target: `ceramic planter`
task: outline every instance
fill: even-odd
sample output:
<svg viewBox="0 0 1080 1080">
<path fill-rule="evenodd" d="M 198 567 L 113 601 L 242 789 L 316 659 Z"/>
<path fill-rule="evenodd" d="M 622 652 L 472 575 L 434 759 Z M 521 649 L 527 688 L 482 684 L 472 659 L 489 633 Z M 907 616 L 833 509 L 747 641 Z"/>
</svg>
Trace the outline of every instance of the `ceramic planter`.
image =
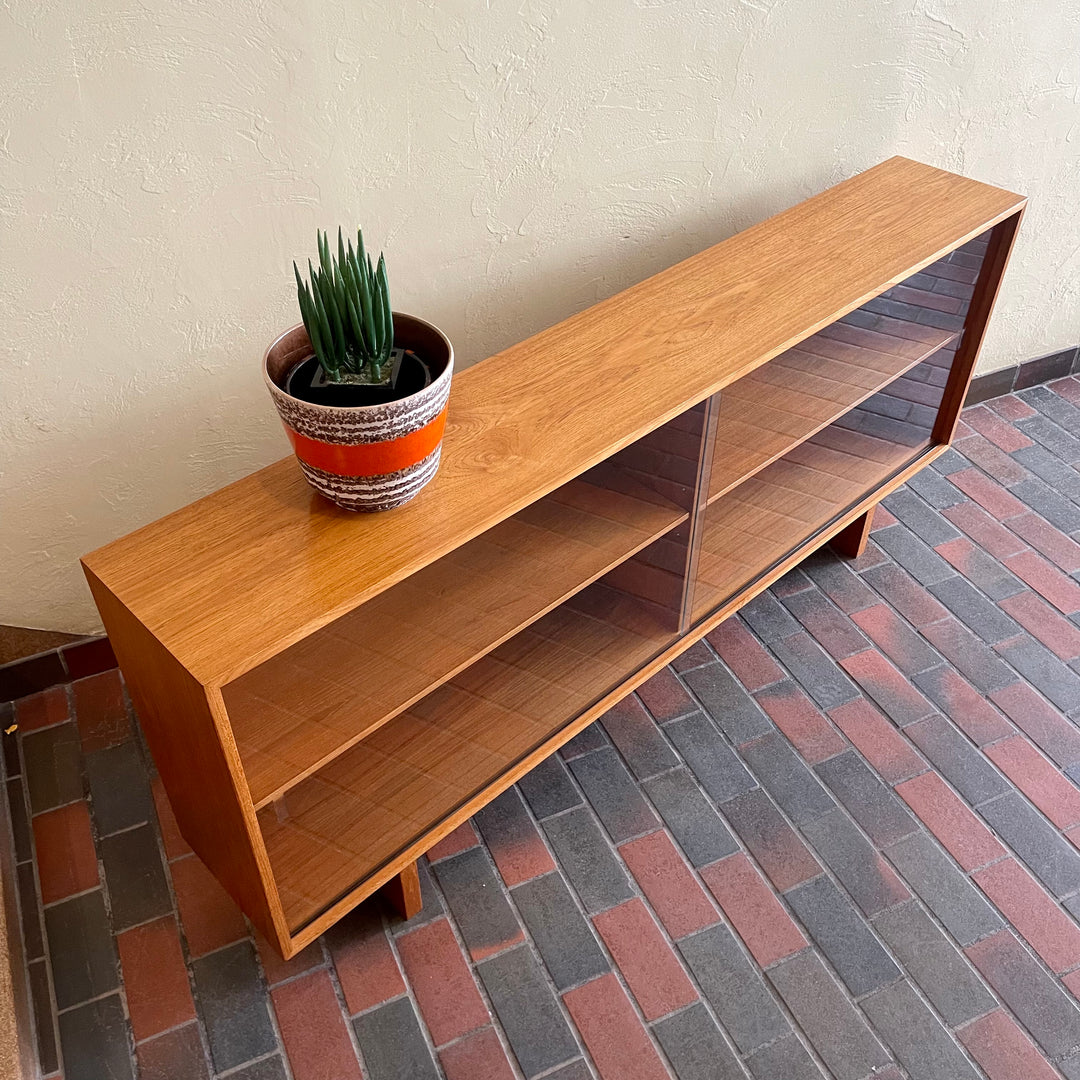
<svg viewBox="0 0 1080 1080">
<path fill-rule="evenodd" d="M 435 475 L 439 464 L 453 365 L 453 348 L 446 336 L 433 325 L 409 315 L 393 312 L 395 345 L 416 351 L 431 368 L 432 382 L 411 396 L 385 404 L 343 407 L 312 404 L 289 395 L 283 388 L 290 370 L 313 352 L 305 326 L 296 325 L 271 343 L 263 359 L 264 377 L 306 479 L 321 494 L 345 509 L 360 511 L 387 510 L 410 501 Z"/>
</svg>

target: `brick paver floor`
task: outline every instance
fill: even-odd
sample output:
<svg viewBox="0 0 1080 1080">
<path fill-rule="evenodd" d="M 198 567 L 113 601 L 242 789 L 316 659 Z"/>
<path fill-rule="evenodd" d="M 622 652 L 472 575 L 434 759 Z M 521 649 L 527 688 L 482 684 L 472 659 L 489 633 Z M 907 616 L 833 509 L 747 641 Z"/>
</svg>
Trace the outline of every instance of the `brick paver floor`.
<svg viewBox="0 0 1080 1080">
<path fill-rule="evenodd" d="M 1080 478 L 1080 381 L 1072 378 L 967 409 L 955 448 L 883 504 L 868 552 L 853 564 L 825 551 L 811 558 L 433 850 L 423 865 L 424 911 L 407 924 L 369 903 L 289 964 L 272 955 L 180 837 L 135 729 L 115 670 L 17 702 L 18 738 L 4 743 L 29 979 L 44 1071 L 74 1080 L 229 1077 L 233 1080 L 497 1080 L 519 1076 L 571 1080 L 803 1080 L 810 1077 L 1027 1080 L 1080 1076 Z"/>
</svg>

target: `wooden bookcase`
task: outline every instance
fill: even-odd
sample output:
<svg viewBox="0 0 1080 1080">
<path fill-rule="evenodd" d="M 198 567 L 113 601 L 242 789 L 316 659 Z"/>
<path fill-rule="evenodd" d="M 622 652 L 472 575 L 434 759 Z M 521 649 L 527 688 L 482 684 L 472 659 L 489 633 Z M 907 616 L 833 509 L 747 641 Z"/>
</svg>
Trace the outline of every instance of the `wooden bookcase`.
<svg viewBox="0 0 1080 1080">
<path fill-rule="evenodd" d="M 290 957 L 373 891 L 386 886 L 406 912 L 418 904 L 415 861 L 425 850 L 809 552 L 829 540 L 849 555 L 862 550 L 875 502 L 948 447 L 1025 201 L 1017 195 L 896 157 L 462 372 L 454 381 L 441 472 L 413 503 L 383 515 L 350 515 L 318 497 L 289 457 L 86 556 L 84 567 L 184 836 L 266 937 Z"/>
</svg>

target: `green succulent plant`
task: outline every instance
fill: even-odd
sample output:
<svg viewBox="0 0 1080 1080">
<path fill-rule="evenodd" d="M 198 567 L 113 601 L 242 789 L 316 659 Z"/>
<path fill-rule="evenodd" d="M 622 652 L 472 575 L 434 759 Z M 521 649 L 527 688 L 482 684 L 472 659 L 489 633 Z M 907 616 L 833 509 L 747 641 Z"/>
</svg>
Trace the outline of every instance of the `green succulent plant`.
<svg viewBox="0 0 1080 1080">
<path fill-rule="evenodd" d="M 319 265 L 316 269 L 308 259 L 309 280 L 305 283 L 294 261 L 299 306 L 304 324 L 319 362 L 330 381 L 339 382 L 346 376 L 358 376 L 377 383 L 383 379 L 393 345 L 393 325 L 385 260 L 381 252 L 375 269 L 365 249 L 362 232 L 358 229 L 356 250 L 350 241 L 346 247 L 339 227 L 336 257 L 332 256 L 326 232 L 317 231 Z"/>
</svg>

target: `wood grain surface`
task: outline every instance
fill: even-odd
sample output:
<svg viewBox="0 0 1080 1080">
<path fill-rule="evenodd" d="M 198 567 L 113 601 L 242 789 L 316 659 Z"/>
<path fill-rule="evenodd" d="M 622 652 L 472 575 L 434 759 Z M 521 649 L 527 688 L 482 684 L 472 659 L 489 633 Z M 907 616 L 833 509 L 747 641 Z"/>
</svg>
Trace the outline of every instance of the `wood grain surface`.
<svg viewBox="0 0 1080 1080">
<path fill-rule="evenodd" d="M 1018 195 L 902 158 L 892 158 L 462 372 L 454 382 L 440 474 L 414 502 L 390 513 L 367 516 L 340 511 L 312 492 L 289 457 L 88 555 L 84 563 L 201 684 L 222 685 L 450 551 L 929 263 L 948 250 L 1019 210 L 1025 201 Z M 261 343 L 252 342 L 252 379 Z"/>
</svg>

